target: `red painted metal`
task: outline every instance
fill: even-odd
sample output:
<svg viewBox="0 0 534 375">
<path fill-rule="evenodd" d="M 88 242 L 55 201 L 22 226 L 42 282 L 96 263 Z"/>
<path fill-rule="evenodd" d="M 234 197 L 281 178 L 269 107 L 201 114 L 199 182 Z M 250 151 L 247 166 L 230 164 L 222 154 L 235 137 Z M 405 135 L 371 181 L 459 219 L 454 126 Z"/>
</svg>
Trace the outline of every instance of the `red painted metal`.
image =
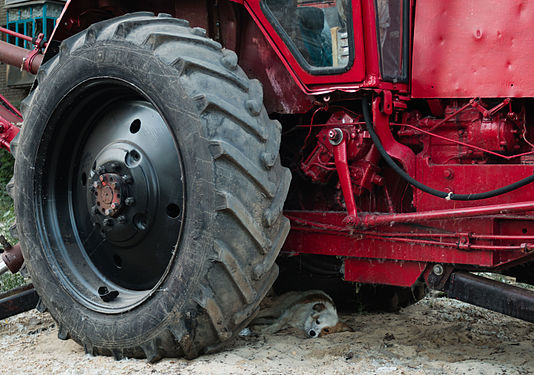
<svg viewBox="0 0 534 375">
<path fill-rule="evenodd" d="M 392 135 L 390 127 L 389 116 L 381 111 L 380 107 L 381 105 L 381 97 L 376 97 L 373 101 L 372 107 L 373 111 L 373 123 L 375 127 L 375 130 L 388 154 L 393 158 L 399 161 L 403 165 L 404 169 L 409 175 L 414 176 L 415 174 L 415 154 L 410 148 L 397 142 Z"/>
<path fill-rule="evenodd" d="M 332 92 L 336 90 L 344 90 L 353 91 L 361 86 L 352 84 L 358 82 L 363 82 L 365 78 L 364 54 L 364 50 L 362 21 L 362 10 L 359 2 L 352 3 L 353 32 L 356 37 L 354 39 L 354 53 L 355 59 L 351 69 L 345 73 L 330 75 L 326 74 L 316 75 L 312 75 L 302 68 L 293 54 L 271 24 L 262 11 L 259 0 L 245 1 L 244 5 L 251 15 L 265 36 L 272 48 L 277 54 L 286 68 L 302 91 L 308 94 L 324 94 Z"/>
<path fill-rule="evenodd" d="M 348 213 L 348 215 L 344 220 L 345 223 L 350 224 L 356 224 L 358 221 L 356 206 L 354 198 L 347 160 L 347 144 L 346 140 L 347 136 L 340 128 L 334 128 L 329 131 L 329 138 L 330 142 L 333 146 L 333 150 L 335 163 Z"/>
<path fill-rule="evenodd" d="M 482 206 L 466 208 L 430 211 L 422 211 L 411 213 L 387 214 L 380 215 L 376 214 L 367 214 L 362 217 L 360 224 L 366 227 L 370 227 L 384 225 L 392 225 L 398 223 L 423 223 L 432 220 L 439 220 L 453 218 L 472 217 L 496 214 L 512 213 L 534 211 L 534 200 L 527 202 L 506 204 L 500 204 L 488 206 Z"/>
<path fill-rule="evenodd" d="M 3 27 L 0 27 L 0 33 L 4 33 L 15 37 L 32 43 L 35 44 L 36 40 L 33 39 L 33 37 L 27 36 L 8 29 Z M 45 42 L 43 42 L 43 45 L 45 46 L 48 44 Z"/>
<path fill-rule="evenodd" d="M 284 247 L 284 252 L 343 256 L 360 258 L 460 264 L 493 267 L 499 266 L 532 256 L 532 236 L 519 234 L 525 226 L 512 217 L 503 215 L 478 218 L 452 218 L 435 222 L 430 226 L 417 226 L 397 224 L 393 227 L 382 227 L 380 232 L 349 229 L 342 222 L 346 214 L 339 212 L 288 211 L 284 213 L 293 221 L 292 229 Z M 451 229 L 470 229 L 477 232 L 466 232 L 446 233 Z M 501 221 L 515 226 L 512 232 Z M 501 241 L 506 241 L 507 245 L 499 245 Z M 507 233 L 499 235 L 499 231 Z"/>
<path fill-rule="evenodd" d="M 531 53 L 534 49 L 534 40 L 531 36 L 534 22 L 534 1 L 473 0 L 467 1 L 457 0 L 446 1 L 417 1 L 415 5 L 415 22 L 411 81 L 413 98 L 460 98 L 483 97 L 534 97 L 534 77 L 531 73 Z"/>
<path fill-rule="evenodd" d="M 407 287 L 414 285 L 426 268 L 426 263 L 422 262 L 410 262 L 400 261 L 363 259 L 355 258 L 347 258 L 344 263 L 344 272 L 345 280 L 362 283 L 383 284 Z"/>
</svg>

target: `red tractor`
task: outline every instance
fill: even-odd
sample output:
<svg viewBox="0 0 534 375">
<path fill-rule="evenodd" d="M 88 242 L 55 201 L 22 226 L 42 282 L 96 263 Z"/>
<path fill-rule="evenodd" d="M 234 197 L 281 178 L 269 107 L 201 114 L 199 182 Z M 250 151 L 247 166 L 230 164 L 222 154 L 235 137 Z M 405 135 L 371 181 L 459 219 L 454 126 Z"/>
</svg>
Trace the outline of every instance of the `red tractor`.
<svg viewBox="0 0 534 375">
<path fill-rule="evenodd" d="M 152 361 L 168 355 L 192 357 L 216 349 L 247 325 L 278 275 L 277 259 L 285 265 L 295 259 L 300 271 L 338 277 L 351 282 L 417 289 L 421 285 L 445 291 L 449 296 L 534 322 L 534 293 L 477 276 L 467 271 L 501 272 L 533 284 L 534 214 L 534 76 L 532 72 L 534 1 L 326 0 L 218 0 L 211 2 L 81 0 L 68 2 L 51 38 L 26 38 L 36 44 L 33 52 L 1 42 L 1 60 L 37 74 L 30 95 L 22 104 L 22 115 L 6 103 L 0 143 L 16 157 L 14 183 L 8 187 L 14 199 L 20 245 L 3 254 L 6 261 L 20 249 L 40 299 L 39 308 L 47 308 L 58 323 L 60 339 L 72 338 L 93 354 L 147 358 Z"/>
</svg>

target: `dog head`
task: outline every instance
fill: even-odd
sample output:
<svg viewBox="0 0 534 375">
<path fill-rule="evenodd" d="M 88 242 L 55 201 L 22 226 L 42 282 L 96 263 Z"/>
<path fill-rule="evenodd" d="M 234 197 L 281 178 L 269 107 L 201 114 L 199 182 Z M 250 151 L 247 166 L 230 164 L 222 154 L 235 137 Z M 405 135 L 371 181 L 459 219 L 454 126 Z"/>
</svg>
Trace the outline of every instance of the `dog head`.
<svg viewBox="0 0 534 375">
<path fill-rule="evenodd" d="M 306 319 L 305 326 L 305 331 L 309 337 L 320 337 L 329 334 L 338 332 L 353 331 L 352 329 L 344 323 L 338 321 L 337 311 L 333 305 L 329 303 L 318 302 L 313 305 L 311 315 Z"/>
</svg>

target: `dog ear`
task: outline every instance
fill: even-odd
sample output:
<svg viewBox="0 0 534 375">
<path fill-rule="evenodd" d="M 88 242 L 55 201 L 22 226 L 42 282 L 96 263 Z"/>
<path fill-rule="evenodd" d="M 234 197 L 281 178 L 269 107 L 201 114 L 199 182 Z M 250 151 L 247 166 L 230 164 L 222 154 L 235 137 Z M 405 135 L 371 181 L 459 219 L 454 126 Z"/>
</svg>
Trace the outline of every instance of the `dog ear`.
<svg viewBox="0 0 534 375">
<path fill-rule="evenodd" d="M 313 306 L 313 310 L 318 311 L 316 312 L 320 312 L 326 309 L 326 306 L 322 303 L 317 303 Z"/>
<path fill-rule="evenodd" d="M 340 321 L 333 327 L 332 326 L 331 332 L 355 332 L 353 331 L 355 330 L 346 324 Z"/>
</svg>

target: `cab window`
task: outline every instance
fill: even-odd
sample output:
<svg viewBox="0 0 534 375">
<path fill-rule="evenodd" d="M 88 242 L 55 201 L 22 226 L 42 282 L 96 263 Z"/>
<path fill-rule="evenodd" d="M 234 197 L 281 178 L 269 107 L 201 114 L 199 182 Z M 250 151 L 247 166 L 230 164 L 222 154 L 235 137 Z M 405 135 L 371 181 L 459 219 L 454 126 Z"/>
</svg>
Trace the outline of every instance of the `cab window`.
<svg viewBox="0 0 534 375">
<path fill-rule="evenodd" d="M 349 43 L 350 27 L 350 2 L 346 0 L 305 1 L 301 0 L 265 0 L 262 4 L 266 15 L 278 33 L 293 52 L 301 65 L 310 72 L 323 72 L 332 73 L 331 70 L 337 68 L 346 68 L 350 65 L 351 49 L 352 43 Z"/>
</svg>

